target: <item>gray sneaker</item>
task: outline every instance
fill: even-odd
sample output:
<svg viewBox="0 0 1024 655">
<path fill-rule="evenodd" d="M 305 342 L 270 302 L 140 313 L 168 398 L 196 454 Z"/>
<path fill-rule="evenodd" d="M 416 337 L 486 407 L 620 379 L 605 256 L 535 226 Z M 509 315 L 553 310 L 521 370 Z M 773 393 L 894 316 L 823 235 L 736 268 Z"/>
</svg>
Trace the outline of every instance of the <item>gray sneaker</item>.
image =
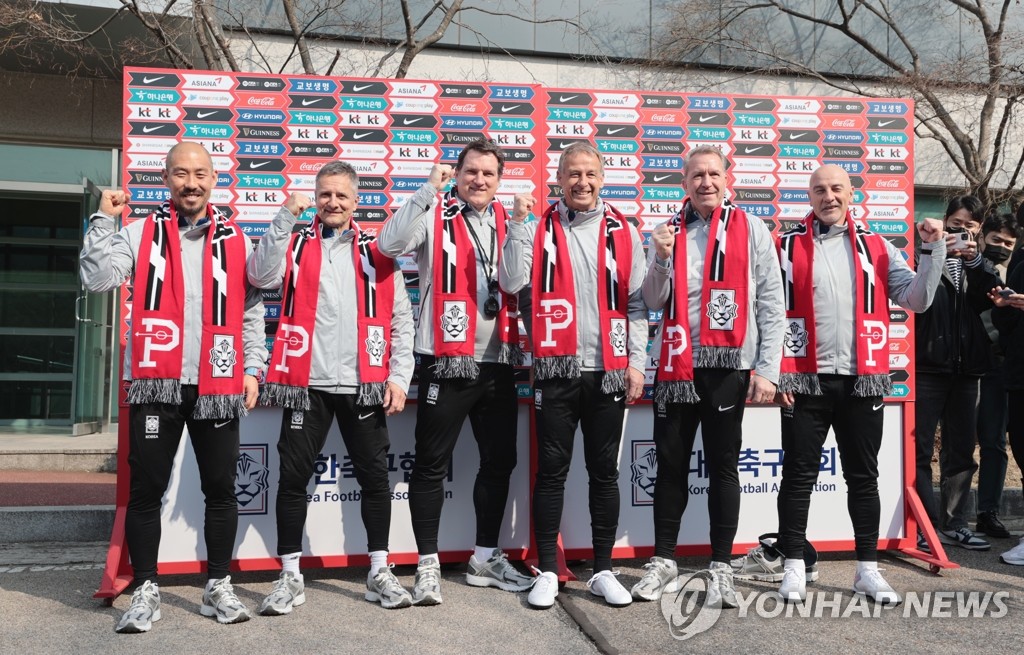
<svg viewBox="0 0 1024 655">
<path fill-rule="evenodd" d="M 659 600 L 663 593 L 672 593 L 678 590 L 678 569 L 675 561 L 655 556 L 651 558 L 648 564 L 643 565 L 644 573 L 640 581 L 632 587 L 631 592 L 632 597 L 638 600 L 653 601 Z"/>
<path fill-rule="evenodd" d="M 160 609 L 160 598 L 158 586 L 147 580 L 135 590 L 131 598 L 129 607 L 122 616 L 115 629 L 116 633 L 140 633 L 149 631 L 152 626 L 152 622 L 160 620 L 161 616 Z"/>
<path fill-rule="evenodd" d="M 771 582 L 781 582 L 784 577 L 784 556 L 777 547 L 777 533 L 769 533 L 759 536 L 759 546 L 749 550 L 745 556 L 734 559 L 731 562 L 735 579 Z M 812 544 L 805 542 L 804 556 L 806 581 L 813 582 L 818 580 L 817 559 L 817 553 Z"/>
<path fill-rule="evenodd" d="M 238 623 L 250 620 L 251 616 L 249 611 L 236 595 L 230 582 L 230 575 L 216 581 L 213 585 L 204 590 L 200 612 L 203 616 L 215 617 L 219 623 L 226 624 Z"/>
<path fill-rule="evenodd" d="M 496 587 L 502 590 L 513 592 L 525 591 L 531 588 L 536 578 L 522 574 L 509 563 L 504 552 L 496 548 L 489 559 L 482 563 L 473 555 L 471 555 L 466 576 L 467 584 L 477 587 Z"/>
<path fill-rule="evenodd" d="M 730 608 L 738 608 L 733 582 L 733 570 L 730 564 L 721 562 L 712 562 L 708 569 L 713 573 L 713 582 L 708 589 L 707 603 L 709 607 Z"/>
<path fill-rule="evenodd" d="M 385 567 L 380 567 L 375 575 L 367 579 L 367 589 L 364 596 L 365 600 L 372 602 L 379 602 L 383 608 L 388 609 L 404 608 L 412 605 L 412 596 L 405 590 L 392 572 L 393 564 Z"/>
<path fill-rule="evenodd" d="M 433 557 L 421 561 L 417 568 L 412 596 L 412 605 L 425 606 L 441 604 L 442 600 L 440 589 L 440 568 L 439 561 Z"/>
<path fill-rule="evenodd" d="M 258 612 L 262 615 L 267 616 L 285 615 L 291 613 L 294 606 L 299 606 L 305 603 L 304 582 L 301 577 L 296 577 L 292 572 L 282 571 L 271 592 L 262 602 Z"/>
</svg>

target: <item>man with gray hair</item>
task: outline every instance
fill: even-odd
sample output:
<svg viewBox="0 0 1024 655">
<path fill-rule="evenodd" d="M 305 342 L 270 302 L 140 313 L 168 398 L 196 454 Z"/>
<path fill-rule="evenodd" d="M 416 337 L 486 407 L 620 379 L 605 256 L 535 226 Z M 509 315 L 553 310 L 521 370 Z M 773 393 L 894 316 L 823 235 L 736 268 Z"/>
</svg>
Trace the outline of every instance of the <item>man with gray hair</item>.
<svg viewBox="0 0 1024 655">
<path fill-rule="evenodd" d="M 352 219 L 358 203 L 358 175 L 349 163 L 338 161 L 325 164 L 317 173 L 315 184 L 316 214 L 311 223 L 296 233 L 293 229 L 300 215 L 313 203 L 302 193 L 292 193 L 262 238 L 247 267 L 250 283 L 261 288 L 281 289 L 282 311 L 261 403 L 284 407 L 279 439 L 280 475 L 276 500 L 278 551 L 284 570 L 259 609 L 262 615 L 283 615 L 305 602 L 304 583 L 299 567 L 307 508 L 306 489 L 332 423 L 336 418 L 361 491 L 361 515 L 366 532 L 371 565 L 364 598 L 388 609 L 410 606 L 412 599 L 393 574 L 387 560 L 391 512 L 391 490 L 388 475 L 389 435 L 385 418 L 403 410 L 413 367 L 413 326 L 411 306 L 401 274 L 394 261 L 378 251 L 375 230 L 362 227 Z"/>
<path fill-rule="evenodd" d="M 691 454 L 698 425 L 702 430 L 703 449 L 709 481 L 708 504 L 713 582 L 708 591 L 708 602 L 716 606 L 736 607 L 730 556 L 738 524 L 740 501 L 738 462 L 742 439 L 742 421 L 746 402 L 765 403 L 773 401 L 779 377 L 784 315 L 781 277 L 772 237 L 762 221 L 725 201 L 726 159 L 718 148 L 701 145 L 688 153 L 683 169 L 686 200 L 681 211 L 653 231 L 648 255 L 649 265 L 643 285 L 643 299 L 651 310 L 664 312 L 651 353 L 658 364 L 655 385 L 654 438 L 658 463 L 654 494 L 655 551 L 640 582 L 631 589 L 634 599 L 655 600 L 676 589 L 677 567 L 674 559 L 681 519 L 687 505 Z"/>
<path fill-rule="evenodd" d="M 540 571 L 527 602 L 537 609 L 551 608 L 558 593 L 557 542 L 563 508 L 564 488 L 570 465 L 577 426 L 581 426 L 589 485 L 589 499 L 594 557 L 594 574 L 586 586 L 613 607 L 627 606 L 633 601 L 612 570 L 611 557 L 619 520 L 618 462 L 626 405 L 639 399 L 643 392 L 648 327 L 647 312 L 640 294 L 644 265 L 642 238 L 622 213 L 601 200 L 600 193 L 604 183 L 603 159 L 590 143 L 580 142 L 563 149 L 556 174 L 563 198 L 549 206 L 540 221 L 525 223 L 532 201 L 513 213 L 498 279 L 504 291 L 515 294 L 530 285 L 532 296 L 531 336 L 533 344 L 538 461 L 533 500 L 534 528 Z"/>
</svg>

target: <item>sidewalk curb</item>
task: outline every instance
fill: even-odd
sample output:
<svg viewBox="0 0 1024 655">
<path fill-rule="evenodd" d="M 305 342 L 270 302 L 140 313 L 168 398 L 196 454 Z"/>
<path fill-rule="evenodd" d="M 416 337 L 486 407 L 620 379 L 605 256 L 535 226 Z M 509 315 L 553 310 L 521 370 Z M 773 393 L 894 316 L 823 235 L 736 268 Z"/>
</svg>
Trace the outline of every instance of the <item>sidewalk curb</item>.
<svg viewBox="0 0 1024 655">
<path fill-rule="evenodd" d="M 69 543 L 77 543 L 109 540 L 112 530 L 115 512 L 115 507 L 111 505 L 95 506 L 21 507 L 0 508 L 0 541 L 7 543 L 44 542 L 59 541 Z"/>
</svg>

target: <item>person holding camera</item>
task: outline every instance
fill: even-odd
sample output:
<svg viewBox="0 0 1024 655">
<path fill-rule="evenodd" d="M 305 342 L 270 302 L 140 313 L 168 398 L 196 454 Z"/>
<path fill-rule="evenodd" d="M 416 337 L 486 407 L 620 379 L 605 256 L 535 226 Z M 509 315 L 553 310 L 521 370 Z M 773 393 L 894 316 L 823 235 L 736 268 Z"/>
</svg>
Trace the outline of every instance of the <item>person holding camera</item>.
<svg viewBox="0 0 1024 655">
<path fill-rule="evenodd" d="M 612 571 L 611 556 L 618 527 L 619 512 L 618 463 L 626 405 L 639 399 L 643 392 L 648 332 L 647 312 L 641 293 L 645 263 L 641 235 L 625 216 L 599 197 L 605 180 L 601 154 L 588 142 L 574 142 L 561 152 L 556 177 L 563 198 L 548 207 L 539 221 L 525 222 L 528 207 L 516 206 L 504 243 L 500 280 L 502 289 L 513 294 L 529 287 L 531 296 L 530 331 L 533 346 L 538 460 L 533 499 L 534 532 L 538 553 L 539 576 L 527 599 L 531 608 L 550 609 L 558 592 L 557 542 L 564 503 L 564 488 L 571 462 L 577 426 L 582 427 L 583 447 L 589 481 L 589 500 L 595 573 L 586 586 L 613 607 L 627 606 L 633 600 Z"/>
<path fill-rule="evenodd" d="M 414 605 L 441 604 L 438 534 L 446 479 L 457 439 L 468 415 L 479 450 L 480 462 L 473 493 L 476 521 L 476 546 L 468 564 L 467 583 L 474 586 L 492 586 L 507 591 L 525 591 L 534 581 L 511 566 L 498 544 L 508 495 L 510 477 L 517 460 L 517 395 L 513 368 L 524 361 L 518 330 L 518 298 L 498 289 L 497 274 L 509 216 L 495 196 L 503 173 L 504 155 L 493 141 L 479 139 L 466 145 L 453 168 L 443 164 L 433 165 L 427 181 L 381 228 L 376 245 L 389 258 L 412 252 L 417 262 L 422 293 L 414 347 L 418 364 L 418 389 L 414 463 L 409 484 L 409 506 L 419 559 L 412 596 Z M 444 191 L 450 180 L 455 183 L 450 191 Z M 517 196 L 517 207 L 527 201 Z"/>
<path fill-rule="evenodd" d="M 947 253 L 939 287 L 931 306 L 916 318 L 917 401 L 916 406 L 916 489 L 942 543 L 972 550 L 988 550 L 991 544 L 969 529 L 966 514 L 972 478 L 977 468 L 974 458 L 975 437 L 981 376 L 992 368 L 991 347 L 980 314 L 993 306 L 989 292 L 1001 288 L 1001 280 L 990 262 L 979 254 L 977 241 L 984 210 L 981 201 L 973 196 L 957 196 L 950 201 L 944 217 Z M 942 422 L 940 458 L 940 497 L 937 504 L 934 496 L 931 465 L 936 428 Z M 922 551 L 930 549 L 920 534 L 917 545 Z"/>
</svg>

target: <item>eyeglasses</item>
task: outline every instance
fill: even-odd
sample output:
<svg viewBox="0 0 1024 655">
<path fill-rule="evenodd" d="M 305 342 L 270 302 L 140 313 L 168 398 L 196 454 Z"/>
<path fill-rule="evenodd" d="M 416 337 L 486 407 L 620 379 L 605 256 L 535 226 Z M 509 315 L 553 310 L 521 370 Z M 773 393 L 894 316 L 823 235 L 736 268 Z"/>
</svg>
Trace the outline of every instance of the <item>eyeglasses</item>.
<svg viewBox="0 0 1024 655">
<path fill-rule="evenodd" d="M 488 280 L 488 297 L 483 306 L 483 312 L 486 318 L 493 319 L 498 315 L 500 309 L 499 294 L 500 290 L 497 280 Z"/>
</svg>

